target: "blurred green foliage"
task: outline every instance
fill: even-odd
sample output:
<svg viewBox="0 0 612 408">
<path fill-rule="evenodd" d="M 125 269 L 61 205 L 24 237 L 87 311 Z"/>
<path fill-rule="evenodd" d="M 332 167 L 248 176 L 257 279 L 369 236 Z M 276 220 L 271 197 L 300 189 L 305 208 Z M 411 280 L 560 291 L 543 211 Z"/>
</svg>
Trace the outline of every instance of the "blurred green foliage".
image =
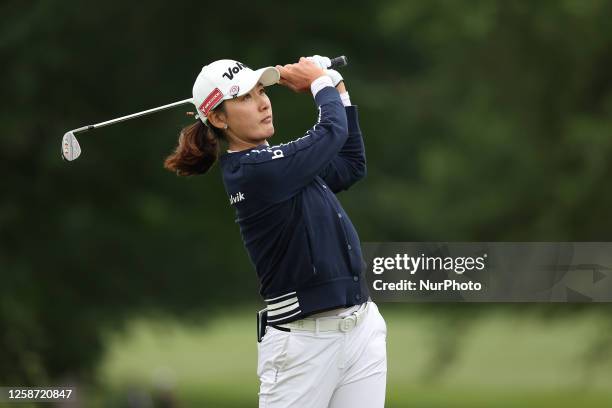
<svg viewBox="0 0 612 408">
<path fill-rule="evenodd" d="M 604 1 L 402 1 L 317 3 L 279 2 L 166 2 L 158 0 L 141 2 L 9 1 L 0 4 L 0 53 L 3 63 L 3 107 L 0 111 L 0 165 L 4 173 L 0 206 L 0 384 L 36 384 L 70 376 L 89 379 L 104 347 L 102 334 L 110 328 L 120 328 L 127 317 L 159 310 L 185 319 L 233 304 L 258 302 L 256 277 L 243 246 L 216 166 L 208 176 L 181 179 L 162 169 L 162 160 L 174 147 L 179 129 L 191 121 L 180 108 L 82 135 L 83 156 L 70 165 L 59 160 L 60 140 L 65 131 L 189 97 L 193 81 L 203 65 L 220 58 L 235 58 L 253 67 L 290 63 L 305 55 L 347 55 L 351 65 L 343 72 L 353 103 L 359 105 L 368 161 L 368 178 L 339 196 L 364 241 L 609 241 L 612 190 L 605 188 L 612 175 L 612 120 L 612 24 L 612 3 Z M 269 92 L 275 114 L 275 143 L 299 137 L 316 119 L 312 98 L 273 86 Z"/>
</svg>

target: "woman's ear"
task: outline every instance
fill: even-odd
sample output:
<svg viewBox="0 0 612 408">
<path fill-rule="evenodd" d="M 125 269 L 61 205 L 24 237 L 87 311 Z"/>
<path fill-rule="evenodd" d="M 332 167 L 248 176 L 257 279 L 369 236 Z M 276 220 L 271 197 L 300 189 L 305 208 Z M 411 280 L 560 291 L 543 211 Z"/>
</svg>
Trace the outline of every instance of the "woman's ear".
<svg viewBox="0 0 612 408">
<path fill-rule="evenodd" d="M 214 127 L 224 129 L 226 125 L 226 116 L 223 112 L 217 111 L 211 111 L 208 116 L 208 120 Z"/>
</svg>

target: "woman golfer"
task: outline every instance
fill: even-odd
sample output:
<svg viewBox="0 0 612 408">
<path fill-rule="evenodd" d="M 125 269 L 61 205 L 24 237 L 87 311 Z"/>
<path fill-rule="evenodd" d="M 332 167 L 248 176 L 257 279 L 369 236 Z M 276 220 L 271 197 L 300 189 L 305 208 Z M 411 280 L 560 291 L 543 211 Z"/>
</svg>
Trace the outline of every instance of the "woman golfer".
<svg viewBox="0 0 612 408">
<path fill-rule="evenodd" d="M 370 298 L 364 276 L 365 268 L 357 232 L 335 195 L 364 177 L 366 170 L 364 146 L 358 120 L 358 108 L 352 105 L 339 72 L 325 69 L 327 58 L 319 56 L 300 58 L 298 63 L 254 70 L 235 60 L 218 60 L 204 67 L 194 83 L 193 100 L 198 110 L 198 122 L 181 130 L 177 149 L 165 160 L 165 167 L 181 175 L 203 174 L 219 158 L 229 202 L 235 209 L 242 239 L 257 273 L 266 307 L 258 317 L 258 375 L 260 380 L 259 407 L 358 408 L 384 407 L 386 380 L 386 323 Z M 272 106 L 264 88 L 277 82 L 298 93 L 311 92 L 318 110 L 317 122 L 301 137 L 288 143 L 272 145 L 267 142 L 274 134 Z M 218 157 L 222 141 L 227 142 L 227 152 Z"/>
</svg>

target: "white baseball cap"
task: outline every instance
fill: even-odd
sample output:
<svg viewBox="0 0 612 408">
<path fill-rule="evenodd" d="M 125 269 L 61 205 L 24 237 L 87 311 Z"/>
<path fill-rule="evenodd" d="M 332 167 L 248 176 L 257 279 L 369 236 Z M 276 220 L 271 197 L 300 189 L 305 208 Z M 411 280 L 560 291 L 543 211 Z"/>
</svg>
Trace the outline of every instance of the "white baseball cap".
<svg viewBox="0 0 612 408">
<path fill-rule="evenodd" d="M 249 93 L 260 81 L 264 87 L 275 84 L 280 80 L 280 72 L 274 67 L 266 67 L 254 71 L 246 65 L 234 60 L 226 59 L 222 59 L 214 62 L 203 67 L 202 70 L 196 79 L 193 88 L 193 97 L 192 101 L 198 112 L 198 116 L 202 122 L 206 124 L 208 114 L 224 100 L 231 99 Z"/>
</svg>

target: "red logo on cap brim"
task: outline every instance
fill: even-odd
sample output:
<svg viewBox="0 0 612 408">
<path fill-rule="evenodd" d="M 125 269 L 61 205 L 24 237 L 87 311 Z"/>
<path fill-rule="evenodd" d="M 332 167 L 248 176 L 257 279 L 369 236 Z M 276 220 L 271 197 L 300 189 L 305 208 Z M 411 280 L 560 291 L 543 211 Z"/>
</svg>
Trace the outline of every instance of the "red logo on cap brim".
<svg viewBox="0 0 612 408">
<path fill-rule="evenodd" d="M 223 93 L 216 87 L 207 97 L 202 104 L 198 108 L 201 113 L 205 116 L 207 116 L 213 106 L 214 107 L 223 97 Z"/>
</svg>

